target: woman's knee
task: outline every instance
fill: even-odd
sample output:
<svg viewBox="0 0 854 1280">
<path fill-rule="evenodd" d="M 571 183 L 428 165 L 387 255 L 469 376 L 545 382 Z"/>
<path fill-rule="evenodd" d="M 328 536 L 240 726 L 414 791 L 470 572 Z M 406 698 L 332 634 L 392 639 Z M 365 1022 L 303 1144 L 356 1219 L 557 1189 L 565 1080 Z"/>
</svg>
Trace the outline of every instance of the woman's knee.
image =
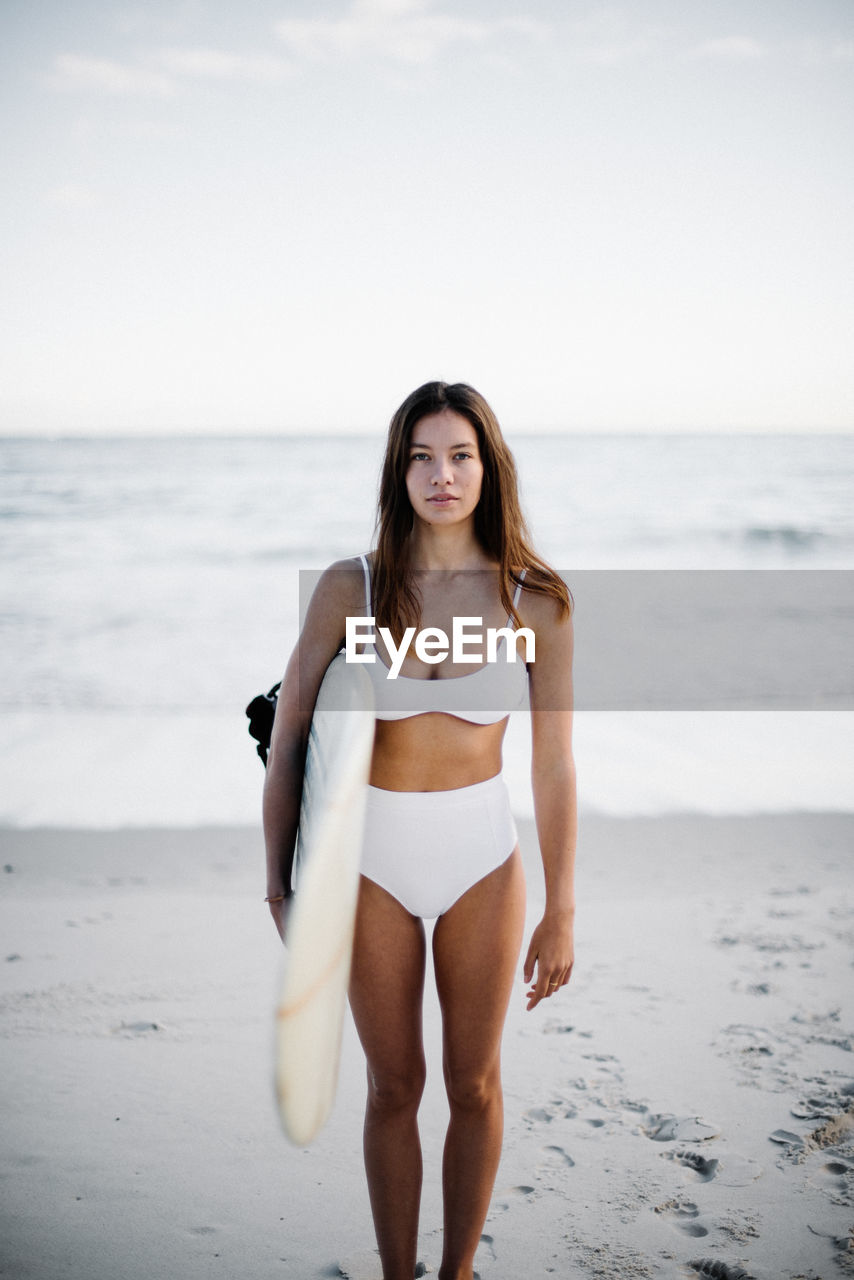
<svg viewBox="0 0 854 1280">
<path fill-rule="evenodd" d="M 455 1069 L 445 1066 L 445 1083 L 449 1104 L 453 1110 L 472 1112 L 486 1111 L 496 1104 L 500 1104 L 502 1097 L 500 1070 L 497 1066 L 480 1070 L 465 1070 Z"/>
<path fill-rule="evenodd" d="M 407 1110 L 417 1110 L 423 1094 L 426 1078 L 426 1065 L 422 1062 L 414 1062 L 407 1068 L 392 1071 L 372 1068 L 369 1063 L 368 1070 L 368 1104 L 374 1111 L 386 1114 L 390 1114 Z"/>
</svg>

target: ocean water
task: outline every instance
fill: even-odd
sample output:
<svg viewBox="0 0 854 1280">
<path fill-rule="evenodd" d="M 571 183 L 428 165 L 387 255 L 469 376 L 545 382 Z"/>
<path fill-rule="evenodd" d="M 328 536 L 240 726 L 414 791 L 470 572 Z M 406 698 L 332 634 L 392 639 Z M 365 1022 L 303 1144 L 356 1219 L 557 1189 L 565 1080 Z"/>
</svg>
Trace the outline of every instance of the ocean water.
<svg viewBox="0 0 854 1280">
<path fill-rule="evenodd" d="M 96 825 L 246 822 L 256 820 L 262 769 L 246 733 L 243 709 L 250 696 L 279 678 L 297 633 L 299 572 L 370 547 L 382 438 L 329 437 L 0 440 L 0 528 L 3 542 L 0 608 L 3 660 L 0 676 L 0 823 Z M 854 569 L 854 436 L 583 436 L 523 436 L 510 441 L 517 459 L 523 501 L 538 549 L 566 572 L 596 569 Z M 608 812 L 735 811 L 854 807 L 852 715 L 826 708 L 819 712 L 586 712 L 578 716 L 577 745 L 583 805 Z M 526 726 L 522 716 L 509 735 L 506 764 L 523 812 L 531 808 L 526 779 Z"/>
</svg>

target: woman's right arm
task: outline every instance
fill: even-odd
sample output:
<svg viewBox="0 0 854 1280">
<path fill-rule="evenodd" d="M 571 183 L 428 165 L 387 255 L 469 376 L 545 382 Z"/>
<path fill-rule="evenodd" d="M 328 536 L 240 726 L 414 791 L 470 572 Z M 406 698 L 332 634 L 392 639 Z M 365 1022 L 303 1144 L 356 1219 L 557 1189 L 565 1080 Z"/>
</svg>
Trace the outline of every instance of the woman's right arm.
<svg viewBox="0 0 854 1280">
<path fill-rule="evenodd" d="M 287 667 L 279 694 L 265 776 L 263 795 L 263 820 L 267 868 L 267 893 L 273 918 L 280 936 L 284 937 L 288 903 L 292 893 L 291 878 L 300 811 L 304 763 L 309 730 L 317 694 L 325 671 L 344 641 L 347 615 L 364 614 L 363 576 L 359 566 L 351 560 L 338 562 L 323 573 L 309 603 L 303 628 Z"/>
</svg>

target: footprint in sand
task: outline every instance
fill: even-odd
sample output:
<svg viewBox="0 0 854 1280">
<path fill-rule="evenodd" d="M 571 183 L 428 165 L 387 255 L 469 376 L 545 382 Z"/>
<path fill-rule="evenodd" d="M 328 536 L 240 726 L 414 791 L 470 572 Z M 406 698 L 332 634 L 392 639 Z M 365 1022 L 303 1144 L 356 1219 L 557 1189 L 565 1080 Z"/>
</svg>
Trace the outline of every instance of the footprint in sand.
<svg viewBox="0 0 854 1280">
<path fill-rule="evenodd" d="M 549 1123 L 554 1119 L 554 1114 L 550 1111 L 543 1107 L 538 1107 L 528 1110 L 524 1115 L 524 1119 L 534 1124 L 539 1123 Z"/>
<path fill-rule="evenodd" d="M 702 1277 L 707 1277 L 711 1280 L 755 1280 L 749 1273 L 739 1266 L 731 1266 L 718 1260 L 706 1259 L 690 1260 L 686 1265 Z"/>
<path fill-rule="evenodd" d="M 503 1192 L 503 1198 L 495 1201 L 492 1206 L 493 1211 L 504 1212 L 510 1209 L 513 1202 L 530 1202 L 530 1198 L 534 1196 L 535 1188 L 527 1185 L 518 1185 Z"/>
<path fill-rule="evenodd" d="M 696 1221 L 700 1211 L 695 1203 L 678 1199 L 672 1199 L 654 1208 L 655 1213 L 671 1220 L 678 1229 L 695 1238 L 702 1238 L 709 1234 L 707 1229 Z"/>
<path fill-rule="evenodd" d="M 785 898 L 808 896 L 815 893 L 816 889 L 808 885 L 802 885 L 795 887 L 778 887 L 768 890 L 768 897 Z"/>
<path fill-rule="evenodd" d="M 522 1118 L 532 1127 L 539 1124 L 548 1124 L 557 1118 L 574 1119 L 578 1113 L 577 1108 L 562 1099 L 557 1099 L 545 1105 L 532 1108 L 524 1113 Z"/>
<path fill-rule="evenodd" d="M 816 1120 L 824 1120 L 831 1119 L 838 1113 L 838 1109 L 828 1097 L 821 1098 L 807 1098 L 797 1103 L 790 1108 L 791 1115 L 797 1119 Z"/>
<path fill-rule="evenodd" d="M 543 1163 L 552 1168 L 557 1167 L 575 1167 L 575 1162 L 569 1154 L 560 1146 L 553 1145 L 542 1148 L 542 1153 L 545 1158 Z"/>
<path fill-rule="evenodd" d="M 647 1126 L 642 1129 L 645 1135 L 653 1141 L 661 1142 L 680 1141 L 707 1141 L 720 1136 L 720 1130 L 697 1117 L 679 1117 L 671 1115 L 651 1115 Z"/>
<path fill-rule="evenodd" d="M 710 1159 L 703 1156 L 698 1152 L 686 1150 L 663 1152 L 664 1157 L 675 1161 L 696 1175 L 697 1180 L 703 1182 L 711 1181 L 717 1174 L 719 1161 L 715 1159 Z"/>
<path fill-rule="evenodd" d="M 842 1083 L 821 1079 L 815 1082 L 821 1086 L 809 1096 L 801 1099 L 790 1108 L 790 1113 L 796 1118 L 812 1121 L 823 1120 L 831 1120 L 851 1110 L 854 1093 L 854 1082 L 846 1080 Z M 820 1038 L 819 1043 L 828 1043 L 824 1038 Z"/>
<path fill-rule="evenodd" d="M 793 1151 L 801 1151 L 804 1146 L 804 1141 L 800 1136 L 790 1131 L 782 1129 L 778 1129 L 769 1135 L 769 1140 L 779 1145 L 786 1147 L 786 1154 L 791 1155 Z"/>
<path fill-rule="evenodd" d="M 807 1179 L 810 1185 L 830 1196 L 835 1203 L 849 1205 L 854 1204 L 854 1165 L 838 1160 L 833 1160 L 824 1164 L 812 1176 Z"/>
<path fill-rule="evenodd" d="M 854 1103 L 849 1103 L 845 1110 L 834 1115 L 805 1136 L 801 1136 L 784 1129 L 776 1130 L 768 1136 L 771 1141 L 783 1146 L 785 1156 L 797 1162 L 802 1161 L 804 1154 L 836 1148 L 840 1156 L 854 1155 Z"/>
<path fill-rule="evenodd" d="M 695 1176 L 696 1181 L 705 1182 L 717 1179 L 720 1185 L 735 1188 L 747 1186 L 762 1175 L 763 1167 L 755 1160 L 737 1154 L 722 1154 L 720 1158 L 709 1159 L 694 1151 L 686 1150 L 662 1153 L 665 1158 L 676 1161 Z"/>
<path fill-rule="evenodd" d="M 494 1238 L 487 1234 L 481 1234 L 480 1241 L 478 1247 L 478 1251 L 484 1250 L 492 1261 L 495 1261 L 497 1257 L 494 1247 Z"/>
</svg>

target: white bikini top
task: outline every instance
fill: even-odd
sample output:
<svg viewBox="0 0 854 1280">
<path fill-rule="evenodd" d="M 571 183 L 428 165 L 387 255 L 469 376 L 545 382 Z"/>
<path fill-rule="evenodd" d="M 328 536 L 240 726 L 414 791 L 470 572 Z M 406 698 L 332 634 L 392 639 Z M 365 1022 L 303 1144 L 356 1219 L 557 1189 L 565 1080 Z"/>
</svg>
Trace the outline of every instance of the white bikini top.
<svg viewBox="0 0 854 1280">
<path fill-rule="evenodd" d="M 514 661 L 507 660 L 505 636 L 500 639 L 495 661 L 485 663 L 465 676 L 429 679 L 398 676 L 393 679 L 388 678 L 388 669 L 373 644 L 366 646 L 366 651 L 374 655 L 375 661 L 364 664 L 374 688 L 376 719 L 399 720 L 433 712 L 449 714 L 473 723 L 485 725 L 496 723 L 527 704 L 528 680 L 522 645 Z M 372 616 L 370 571 L 365 555 L 360 555 L 364 574 L 367 616 Z M 517 606 L 522 586 L 520 580 L 513 598 L 513 607 Z M 512 614 L 505 625 L 513 630 Z"/>
</svg>

